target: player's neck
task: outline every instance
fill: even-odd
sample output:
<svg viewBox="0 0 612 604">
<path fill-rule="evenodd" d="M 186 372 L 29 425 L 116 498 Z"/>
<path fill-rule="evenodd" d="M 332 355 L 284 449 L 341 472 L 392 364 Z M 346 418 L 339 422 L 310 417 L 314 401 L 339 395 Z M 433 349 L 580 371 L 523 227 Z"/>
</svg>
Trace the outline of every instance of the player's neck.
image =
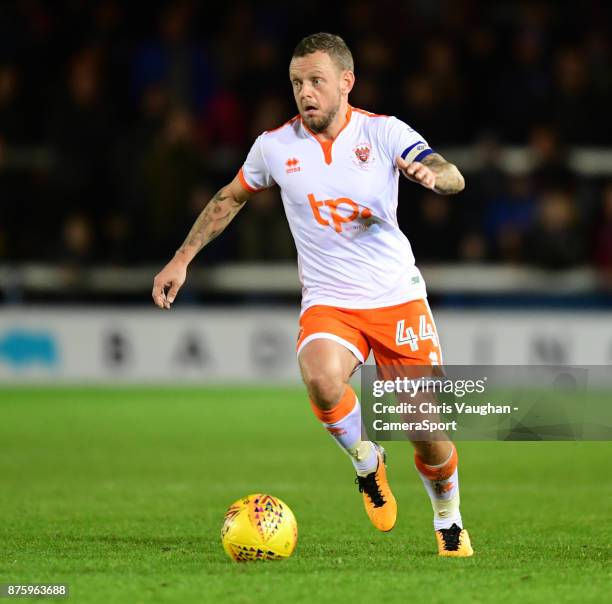
<svg viewBox="0 0 612 604">
<path fill-rule="evenodd" d="M 351 117 L 351 108 L 347 101 L 342 102 L 338 111 L 333 121 L 326 130 L 317 134 L 317 139 L 324 141 L 333 141 L 347 124 Z"/>
</svg>

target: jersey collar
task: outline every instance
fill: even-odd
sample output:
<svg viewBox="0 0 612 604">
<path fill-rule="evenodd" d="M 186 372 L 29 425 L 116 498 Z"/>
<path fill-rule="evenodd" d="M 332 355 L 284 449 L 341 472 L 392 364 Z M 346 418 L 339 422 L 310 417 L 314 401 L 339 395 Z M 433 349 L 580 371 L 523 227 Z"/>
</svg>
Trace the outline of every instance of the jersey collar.
<svg viewBox="0 0 612 604">
<path fill-rule="evenodd" d="M 332 146 L 351 121 L 352 112 L 352 108 L 349 104 L 346 114 L 346 121 L 334 139 L 330 140 L 321 141 L 318 137 L 306 124 L 300 115 L 300 120 L 303 127 L 320 145 L 323 152 L 325 163 L 329 165 L 332 163 Z"/>
</svg>

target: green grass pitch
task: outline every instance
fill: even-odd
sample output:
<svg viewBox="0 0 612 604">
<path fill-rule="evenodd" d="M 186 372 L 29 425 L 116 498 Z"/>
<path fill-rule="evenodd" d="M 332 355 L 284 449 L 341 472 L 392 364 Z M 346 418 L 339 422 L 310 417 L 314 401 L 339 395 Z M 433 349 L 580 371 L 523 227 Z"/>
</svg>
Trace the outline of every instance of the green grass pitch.
<svg viewBox="0 0 612 604">
<path fill-rule="evenodd" d="M 610 443 L 459 443 L 462 510 L 476 553 L 472 559 L 441 559 L 436 556 L 429 501 L 413 467 L 408 443 L 387 443 L 389 474 L 399 505 L 398 523 L 390 534 L 380 534 L 368 523 L 349 461 L 314 419 L 302 389 L 228 388 L 207 389 L 135 388 L 113 389 L 0 389 L 0 583 L 64 582 L 70 585 L 72 602 L 238 602 L 397 602 L 408 603 L 603 602 L 610 596 L 611 486 Z M 299 522 L 299 545 L 291 560 L 238 565 L 225 556 L 218 537 L 226 507 L 238 497 L 262 490 L 286 500 Z"/>
</svg>

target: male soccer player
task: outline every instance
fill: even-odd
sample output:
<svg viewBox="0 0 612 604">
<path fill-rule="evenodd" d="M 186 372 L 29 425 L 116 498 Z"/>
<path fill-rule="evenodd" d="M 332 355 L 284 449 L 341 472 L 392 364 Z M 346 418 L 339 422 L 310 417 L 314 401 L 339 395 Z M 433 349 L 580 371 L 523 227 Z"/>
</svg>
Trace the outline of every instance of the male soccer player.
<svg viewBox="0 0 612 604">
<path fill-rule="evenodd" d="M 232 182 L 218 191 L 201 213 L 181 247 L 154 280 L 153 298 L 158 307 L 169 309 L 186 278 L 186 268 L 201 248 L 221 233 L 252 194 L 278 184 L 298 253 L 298 270 L 303 287 L 302 308 L 297 349 L 299 364 L 315 414 L 352 461 L 368 517 L 377 529 L 388 532 L 395 525 L 397 506 L 386 477 L 386 453 L 377 443 L 362 440 L 360 404 L 348 381 L 355 368 L 366 360 L 372 349 L 378 368 L 441 364 L 441 353 L 422 278 L 405 235 L 399 229 L 396 216 L 399 174 L 439 194 L 454 194 L 464 189 L 464 180 L 457 168 L 431 149 L 424 138 L 400 120 L 351 107 L 347 98 L 355 82 L 353 58 L 344 41 L 336 35 L 320 33 L 305 37 L 296 47 L 289 66 L 290 80 L 299 114 L 277 129 L 263 132 L 255 141 L 244 164 Z M 470 556 L 473 552 L 460 515 L 456 449 L 445 437 L 415 441 L 415 463 L 432 503 L 438 552 L 442 556 Z"/>
</svg>

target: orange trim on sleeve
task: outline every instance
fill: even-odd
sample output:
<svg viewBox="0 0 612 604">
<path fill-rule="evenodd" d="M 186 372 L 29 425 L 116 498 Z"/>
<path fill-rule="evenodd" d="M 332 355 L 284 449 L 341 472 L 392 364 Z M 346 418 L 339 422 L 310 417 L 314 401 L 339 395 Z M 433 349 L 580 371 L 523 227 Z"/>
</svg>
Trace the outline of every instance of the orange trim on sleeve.
<svg viewBox="0 0 612 604">
<path fill-rule="evenodd" d="M 351 386 L 347 385 L 343 395 L 338 403 L 331 410 L 323 410 L 316 406 L 311 399 L 310 403 L 313 411 L 320 421 L 326 424 L 333 424 L 342 420 L 354 409 L 357 399 L 356 395 Z"/>
<path fill-rule="evenodd" d="M 259 188 L 255 188 L 250 185 L 249 185 L 244 176 L 243 170 L 242 166 L 238 173 L 238 177 L 240 182 L 244 189 L 250 192 L 256 193 L 257 192 L 265 190 L 268 187 Z"/>
<path fill-rule="evenodd" d="M 458 463 L 458 455 L 455 447 L 453 444 L 453 449 L 450 457 L 442 466 L 431 466 L 424 463 L 419 456 L 415 452 L 415 464 L 419 472 L 424 476 L 430 480 L 437 481 L 448 479 L 454 472 Z"/>
</svg>

